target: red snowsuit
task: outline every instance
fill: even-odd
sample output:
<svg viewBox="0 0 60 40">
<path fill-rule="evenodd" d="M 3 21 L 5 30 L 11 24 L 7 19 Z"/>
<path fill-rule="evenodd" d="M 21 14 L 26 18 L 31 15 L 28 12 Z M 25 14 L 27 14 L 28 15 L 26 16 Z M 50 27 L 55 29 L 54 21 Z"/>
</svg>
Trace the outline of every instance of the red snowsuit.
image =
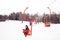
<svg viewBox="0 0 60 40">
<path fill-rule="evenodd" d="M 29 33 L 29 29 L 27 25 L 26 29 L 23 29 L 23 34 L 24 32 L 25 38 Z"/>
</svg>

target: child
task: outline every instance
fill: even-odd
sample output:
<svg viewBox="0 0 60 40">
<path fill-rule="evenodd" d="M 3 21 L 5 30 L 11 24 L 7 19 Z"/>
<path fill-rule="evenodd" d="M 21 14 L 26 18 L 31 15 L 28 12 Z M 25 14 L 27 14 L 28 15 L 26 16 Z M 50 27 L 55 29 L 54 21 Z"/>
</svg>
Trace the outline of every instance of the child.
<svg viewBox="0 0 60 40">
<path fill-rule="evenodd" d="M 26 24 L 26 28 L 24 29 L 23 30 L 23 34 L 24 32 L 25 38 L 29 33 L 29 29 L 27 25 Z"/>
</svg>

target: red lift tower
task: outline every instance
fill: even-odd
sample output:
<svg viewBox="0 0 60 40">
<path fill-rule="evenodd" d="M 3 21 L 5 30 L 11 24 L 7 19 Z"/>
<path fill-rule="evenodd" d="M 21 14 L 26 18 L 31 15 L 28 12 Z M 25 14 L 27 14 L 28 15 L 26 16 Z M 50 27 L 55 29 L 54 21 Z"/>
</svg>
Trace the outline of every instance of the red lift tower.
<svg viewBox="0 0 60 40">
<path fill-rule="evenodd" d="M 48 10 L 49 8 L 50 14 L 44 17 L 44 21 L 45 27 L 50 27 L 50 21 L 51 9 L 48 7 L 47 6 Z M 49 22 L 46 21 L 46 20 L 49 15 Z"/>
</svg>

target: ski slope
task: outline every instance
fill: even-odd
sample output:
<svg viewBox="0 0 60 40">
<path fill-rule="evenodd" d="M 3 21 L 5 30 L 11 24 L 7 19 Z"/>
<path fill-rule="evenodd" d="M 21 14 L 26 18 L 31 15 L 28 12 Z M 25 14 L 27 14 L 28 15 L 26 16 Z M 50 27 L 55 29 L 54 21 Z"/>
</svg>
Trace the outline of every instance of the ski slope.
<svg viewBox="0 0 60 40">
<path fill-rule="evenodd" d="M 21 30 L 25 28 L 25 25 L 28 25 L 30 28 L 29 23 L 30 22 L 25 22 L 24 20 L 23 24 L 21 21 L 16 21 L 8 20 L 4 22 L 0 22 L 0 40 L 60 40 L 60 24 L 51 24 L 51 26 L 49 27 L 45 27 L 44 24 L 45 23 L 41 23 L 37 24 L 33 23 L 33 25 L 32 29 L 33 27 L 32 32 L 32 36 L 29 36 L 25 37 L 23 33 L 23 30 Z"/>
</svg>

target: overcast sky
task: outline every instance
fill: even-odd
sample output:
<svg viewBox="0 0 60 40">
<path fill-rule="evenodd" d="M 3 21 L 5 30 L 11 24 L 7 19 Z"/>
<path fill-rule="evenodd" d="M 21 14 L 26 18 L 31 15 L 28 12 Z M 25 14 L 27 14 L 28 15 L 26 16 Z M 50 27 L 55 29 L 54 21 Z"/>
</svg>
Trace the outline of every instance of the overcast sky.
<svg viewBox="0 0 60 40">
<path fill-rule="evenodd" d="M 28 11 L 27 9 L 26 12 L 27 13 L 32 14 L 36 14 L 38 11 L 39 14 L 43 14 L 45 11 L 45 13 L 49 13 L 49 11 L 47 7 L 50 7 L 51 11 L 60 12 L 60 0 L 0 0 L 0 14 L 6 15 L 4 14 L 8 15 L 13 12 L 18 12 L 22 11 L 23 12 L 25 8 L 25 7 L 29 7 Z"/>
</svg>

